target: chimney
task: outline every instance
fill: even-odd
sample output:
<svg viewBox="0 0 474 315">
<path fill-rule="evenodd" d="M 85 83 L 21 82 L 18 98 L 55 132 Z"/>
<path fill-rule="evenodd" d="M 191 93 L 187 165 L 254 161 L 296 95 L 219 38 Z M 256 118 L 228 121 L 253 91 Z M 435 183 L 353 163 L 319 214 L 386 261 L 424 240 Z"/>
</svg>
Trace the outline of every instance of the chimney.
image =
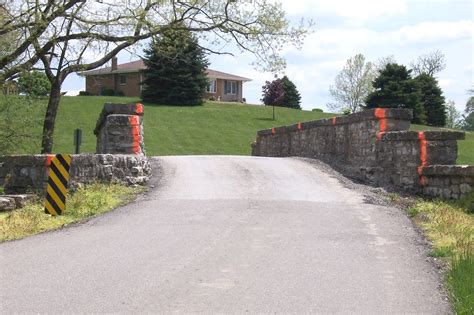
<svg viewBox="0 0 474 315">
<path fill-rule="evenodd" d="M 112 70 L 117 70 L 117 57 L 113 57 L 112 60 Z"/>
</svg>

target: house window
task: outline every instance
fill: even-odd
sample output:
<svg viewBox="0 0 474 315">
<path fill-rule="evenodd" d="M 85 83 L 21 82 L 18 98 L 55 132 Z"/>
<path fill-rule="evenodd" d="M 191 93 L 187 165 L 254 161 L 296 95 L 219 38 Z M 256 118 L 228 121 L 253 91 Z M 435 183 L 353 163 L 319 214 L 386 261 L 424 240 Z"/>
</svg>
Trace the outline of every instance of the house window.
<svg viewBox="0 0 474 315">
<path fill-rule="evenodd" d="M 235 81 L 225 81 L 225 94 L 229 94 L 233 95 L 237 94 L 237 82 Z"/>
<path fill-rule="evenodd" d="M 206 91 L 206 92 L 211 93 L 216 93 L 216 80 L 214 79 L 215 80 L 210 80 L 207 86 Z"/>
<path fill-rule="evenodd" d="M 125 85 L 127 82 L 127 76 L 123 75 L 120 75 L 119 77 L 119 81 L 120 85 Z"/>
</svg>

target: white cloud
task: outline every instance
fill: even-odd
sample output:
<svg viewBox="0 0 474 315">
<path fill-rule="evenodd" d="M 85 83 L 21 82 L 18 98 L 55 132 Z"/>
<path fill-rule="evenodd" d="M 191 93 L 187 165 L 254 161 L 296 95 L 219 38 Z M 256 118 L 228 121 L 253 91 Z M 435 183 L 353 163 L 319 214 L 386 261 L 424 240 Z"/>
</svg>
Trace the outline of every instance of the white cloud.
<svg viewBox="0 0 474 315">
<path fill-rule="evenodd" d="M 381 1 L 373 0 L 357 0 L 359 1 L 349 0 L 318 1 L 312 0 L 281 0 L 283 7 L 288 15 L 301 15 L 314 17 L 325 16 L 338 16 L 354 22 L 360 22 L 377 19 L 383 17 L 405 14 L 407 10 L 407 0 L 385 0 Z"/>
</svg>

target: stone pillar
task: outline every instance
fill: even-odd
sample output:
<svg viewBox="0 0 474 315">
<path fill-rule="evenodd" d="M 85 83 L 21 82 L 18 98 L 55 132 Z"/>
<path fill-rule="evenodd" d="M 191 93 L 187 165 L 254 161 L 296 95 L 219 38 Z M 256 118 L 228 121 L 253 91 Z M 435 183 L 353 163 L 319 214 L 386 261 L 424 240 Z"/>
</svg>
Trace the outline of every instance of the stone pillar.
<svg viewBox="0 0 474 315">
<path fill-rule="evenodd" d="M 143 105 L 139 103 L 133 104 L 118 104 L 106 103 L 98 119 L 94 133 L 97 137 L 97 141 L 96 154 L 130 154 L 145 155 L 145 149 L 143 139 Z"/>
</svg>

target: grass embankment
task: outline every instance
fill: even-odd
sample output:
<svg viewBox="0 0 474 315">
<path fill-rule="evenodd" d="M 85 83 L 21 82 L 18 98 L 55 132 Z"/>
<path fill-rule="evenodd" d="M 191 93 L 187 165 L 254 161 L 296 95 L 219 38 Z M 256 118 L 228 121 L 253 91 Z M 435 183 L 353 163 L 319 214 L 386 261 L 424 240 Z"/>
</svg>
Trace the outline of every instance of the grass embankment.
<svg viewBox="0 0 474 315">
<path fill-rule="evenodd" d="M 419 200 L 412 205 L 408 210 L 408 212 L 416 224 L 422 228 L 433 247 L 431 256 L 441 259 L 447 264 L 448 268 L 446 279 L 447 285 L 451 293 L 452 298 L 452 302 L 458 314 L 474 314 L 474 192 L 467 197 L 459 202 L 433 201 Z"/>
<path fill-rule="evenodd" d="M 66 209 L 63 215 L 54 217 L 44 213 L 44 207 L 42 201 L 27 205 L 23 208 L 0 214 L 0 241 L 17 239 L 42 232 L 59 228 L 72 223 L 79 222 L 87 218 L 112 210 L 118 206 L 133 200 L 137 193 L 143 191 L 142 187 L 137 188 L 127 187 L 114 184 L 109 185 L 103 184 L 92 184 L 79 189 L 67 197 Z"/>
</svg>

